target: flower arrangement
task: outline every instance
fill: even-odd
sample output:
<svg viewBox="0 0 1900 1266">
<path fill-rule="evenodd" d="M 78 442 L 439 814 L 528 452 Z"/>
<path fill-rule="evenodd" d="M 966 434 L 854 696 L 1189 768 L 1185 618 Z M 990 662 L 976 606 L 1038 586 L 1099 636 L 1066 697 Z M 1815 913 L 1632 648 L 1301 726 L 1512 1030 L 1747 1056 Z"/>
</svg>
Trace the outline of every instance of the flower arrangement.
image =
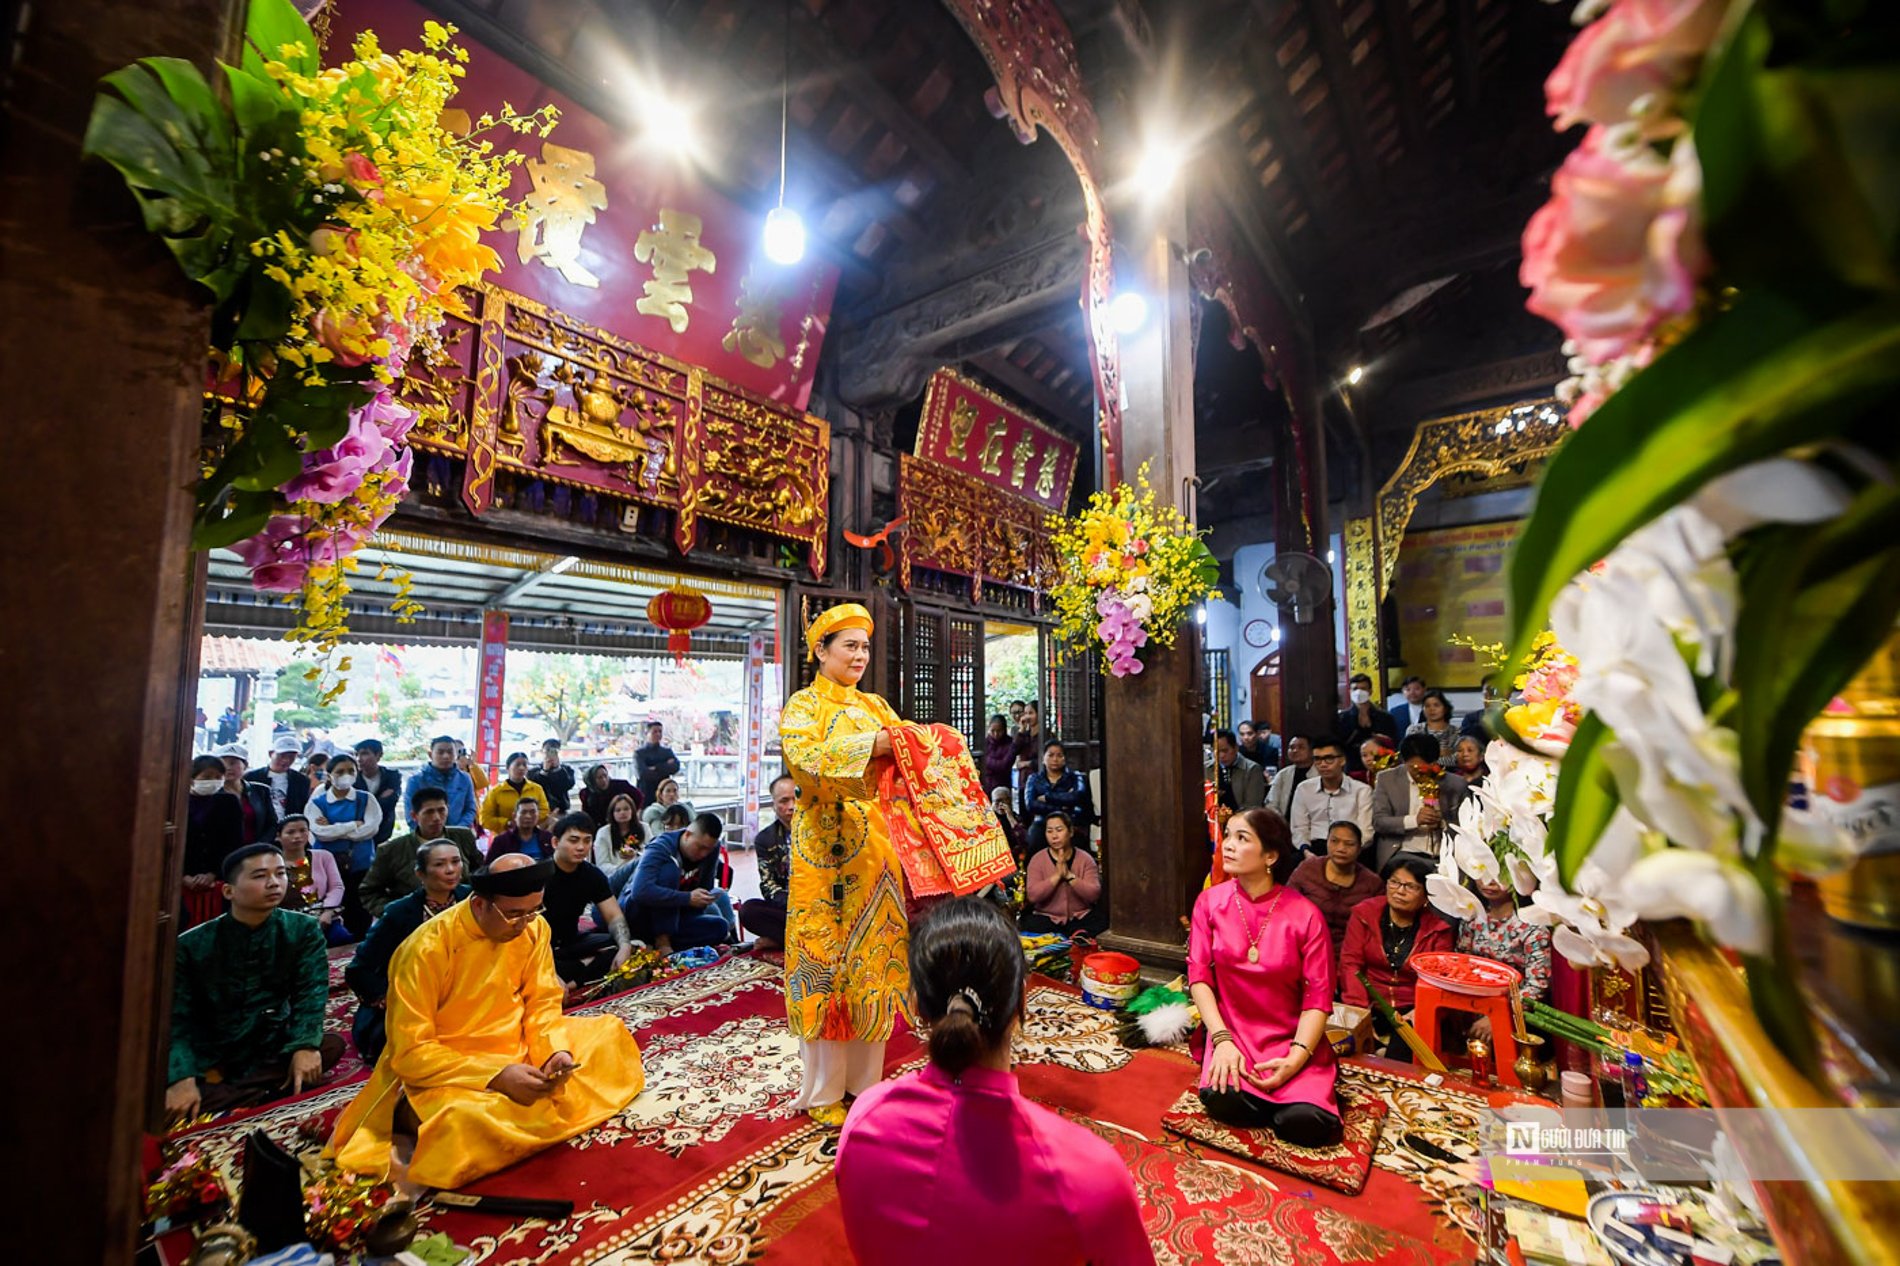
<svg viewBox="0 0 1900 1266">
<path fill-rule="evenodd" d="M 1061 618 L 1057 636 L 1077 651 L 1097 646 L 1104 651 L 1103 671 L 1118 678 L 1143 671 L 1140 651 L 1146 645 L 1172 646 L 1178 627 L 1195 605 L 1215 593 L 1218 565 L 1205 542 L 1173 505 L 1158 502 L 1143 465 L 1134 482 L 1094 493 L 1086 509 L 1074 517 L 1050 516 L 1060 578 L 1051 591 Z"/>
<path fill-rule="evenodd" d="M 290 636 L 332 653 L 343 636 L 353 555 L 407 492 L 412 460 L 406 438 L 418 415 L 392 393 L 412 352 L 436 337 L 448 315 L 465 313 L 458 292 L 500 265 L 480 237 L 508 209 L 506 193 L 519 153 L 498 150 L 447 107 L 469 54 L 453 42 L 454 28 L 425 23 L 422 50 L 385 54 L 373 33 L 358 37 L 350 61 L 324 70 L 316 38 L 289 0 L 252 0 L 240 66 L 222 66 L 222 96 L 187 61 L 152 57 L 105 77 L 85 136 L 85 151 L 115 166 L 137 199 L 145 222 L 215 302 L 207 379 L 208 435 L 197 495 L 195 546 L 235 548 L 259 590 L 297 595 L 303 619 Z M 552 108 L 525 116 L 506 108 L 478 125 L 546 135 L 556 119 Z M 394 610 L 404 618 L 419 610 L 400 581 Z"/>
<path fill-rule="evenodd" d="M 1792 965 L 1782 874 L 1839 864 L 1842 843 L 1783 805 L 1801 731 L 1891 632 L 1900 609 L 1900 433 L 1891 424 L 1900 396 L 1900 239 L 1891 230 L 1891 137 L 1900 115 L 1893 89 L 1900 10 L 1868 0 L 1817 7 L 1780 0 L 1588 0 L 1576 13 L 1585 26 L 1545 85 L 1556 126 L 1588 125 L 1523 236 L 1528 306 L 1563 329 L 1573 378 L 1561 388 L 1577 433 L 1550 459 L 1511 564 L 1511 663 L 1531 662 L 1546 624 L 1570 657 L 1541 679 L 1561 683 L 1562 708 L 1529 698 L 1509 726 L 1513 742 L 1561 747 L 1562 762 L 1547 838 L 1552 880 L 1609 927 L 1628 915 L 1695 918 L 1713 939 L 1740 952 L 1762 1026 L 1800 1067 L 1815 1068 L 1811 1028 L 1784 965 Z"/>
</svg>

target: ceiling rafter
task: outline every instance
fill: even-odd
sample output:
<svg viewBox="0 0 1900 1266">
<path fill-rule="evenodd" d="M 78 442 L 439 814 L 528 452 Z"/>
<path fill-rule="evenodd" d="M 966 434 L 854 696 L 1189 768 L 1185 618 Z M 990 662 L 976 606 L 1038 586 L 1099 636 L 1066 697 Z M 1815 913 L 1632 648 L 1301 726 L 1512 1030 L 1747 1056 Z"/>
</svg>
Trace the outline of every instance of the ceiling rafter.
<svg viewBox="0 0 1900 1266">
<path fill-rule="evenodd" d="M 1379 14 L 1383 29 L 1384 52 L 1398 93 L 1398 119 L 1409 156 L 1417 156 L 1425 146 L 1425 108 L 1423 98 L 1423 70 L 1411 27 L 1411 11 L 1407 0 L 1379 0 Z M 1454 5 L 1458 0 L 1445 0 Z"/>
<path fill-rule="evenodd" d="M 936 135 L 865 66 L 859 56 L 846 50 L 828 29 L 802 6 L 796 6 L 794 29 L 797 51 L 821 69 L 810 72 L 830 76 L 931 169 L 941 183 L 959 183 L 970 178 L 970 170 Z"/>
<path fill-rule="evenodd" d="M 1373 152 L 1364 104 L 1354 82 L 1354 67 L 1340 25 L 1340 10 L 1335 0 L 1302 0 L 1302 8 L 1308 29 L 1317 46 L 1328 85 L 1329 102 L 1339 117 L 1342 139 L 1362 188 L 1370 195 L 1384 185 L 1378 157 Z M 1273 0 L 1253 0 L 1256 12 L 1272 7 Z"/>
</svg>

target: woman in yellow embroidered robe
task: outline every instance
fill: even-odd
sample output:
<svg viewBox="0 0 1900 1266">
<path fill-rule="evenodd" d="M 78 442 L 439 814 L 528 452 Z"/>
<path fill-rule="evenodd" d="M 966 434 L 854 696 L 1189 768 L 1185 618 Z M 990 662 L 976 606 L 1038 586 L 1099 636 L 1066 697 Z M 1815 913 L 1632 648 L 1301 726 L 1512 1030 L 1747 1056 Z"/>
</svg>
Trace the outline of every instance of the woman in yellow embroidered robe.
<svg viewBox="0 0 1900 1266">
<path fill-rule="evenodd" d="M 868 661 L 872 621 L 863 606 L 850 604 L 826 610 L 806 632 L 808 646 L 820 662 L 820 676 L 786 703 L 778 725 L 785 758 L 800 795 L 792 830 L 786 949 L 786 993 L 790 1028 L 801 1044 L 805 1073 L 798 1105 L 826 1124 L 841 1124 L 843 1094 L 863 1092 L 883 1077 L 883 1049 L 898 1014 L 908 1009 L 908 928 L 902 872 L 877 799 L 876 760 L 889 751 L 885 729 L 903 722 L 885 700 L 855 688 Z"/>
<path fill-rule="evenodd" d="M 497 942 L 483 932 L 470 900 L 424 924 L 401 945 L 391 964 L 387 1014 L 388 1044 L 371 1077 L 339 1117 L 328 1151 L 345 1171 L 380 1179 L 388 1175 L 393 1115 L 398 1098 L 405 1094 L 421 1122 L 408 1178 L 426 1187 L 454 1189 L 584 1132 L 616 1114 L 637 1096 L 644 1083 L 637 1043 L 621 1021 L 613 1016 L 567 1017 L 562 1014 L 563 990 L 553 968 L 547 922 L 535 916 L 515 939 Z M 527 1106 L 487 1087 L 500 1070 L 517 1062 L 541 1067 L 557 1051 L 567 1051 L 580 1067 L 554 1095 Z"/>
</svg>

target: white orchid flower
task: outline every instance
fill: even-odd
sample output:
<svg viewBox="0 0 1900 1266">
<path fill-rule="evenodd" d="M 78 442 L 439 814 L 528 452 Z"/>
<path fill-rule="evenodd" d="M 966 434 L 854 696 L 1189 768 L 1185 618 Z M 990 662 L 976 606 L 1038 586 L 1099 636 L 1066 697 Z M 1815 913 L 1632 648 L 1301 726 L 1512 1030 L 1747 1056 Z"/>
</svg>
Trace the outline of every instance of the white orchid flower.
<svg viewBox="0 0 1900 1266">
<path fill-rule="evenodd" d="M 1454 878 L 1448 878 L 1441 873 L 1435 872 L 1427 876 L 1426 883 L 1427 894 L 1433 906 L 1449 918 L 1464 921 L 1483 921 L 1485 906 L 1470 889 Z"/>
<path fill-rule="evenodd" d="M 1682 848 L 1668 847 L 1652 852 L 1635 863 L 1621 881 L 1621 893 L 1646 920 L 1686 917 L 1704 924 L 1719 943 L 1744 954 L 1761 955 L 1769 950 L 1771 939 L 1766 900 L 1758 884 L 1739 864 L 1708 853 Z"/>
<path fill-rule="evenodd" d="M 1487 762 L 1492 772 L 1486 783 L 1503 814 L 1513 823 L 1527 817 L 1547 819 L 1554 810 L 1557 779 L 1557 761 L 1529 754 L 1495 740 L 1487 753 Z"/>
<path fill-rule="evenodd" d="M 1631 576 L 1643 586 L 1647 610 L 1678 642 L 1696 648 L 1696 673 L 1727 681 L 1732 669 L 1732 634 L 1739 604 L 1739 582 L 1726 553 L 1726 541 L 1720 527 L 1693 506 L 1677 507 L 1630 535 L 1603 561 L 1604 572 Z"/>
<path fill-rule="evenodd" d="M 1131 592 L 1123 596 L 1123 605 L 1137 622 L 1145 625 L 1153 615 L 1153 601 L 1145 592 Z"/>
<path fill-rule="evenodd" d="M 1851 502 L 1851 494 L 1845 483 L 1829 471 L 1810 463 L 1790 458 L 1776 458 L 1748 465 L 1711 481 L 1689 502 L 1729 539 L 1765 523 L 1818 523 L 1841 515 Z"/>
<path fill-rule="evenodd" d="M 1756 820 L 1741 788 L 1736 735 L 1728 729 L 1712 728 L 1687 740 L 1693 750 L 1676 754 L 1670 760 L 1642 759 L 1621 740 L 1605 745 L 1602 752 L 1624 802 L 1642 823 L 1680 845 L 1708 852 L 1733 852 L 1743 822 Z"/>
<path fill-rule="evenodd" d="M 1585 578 L 1566 589 L 1552 605 L 1553 629 L 1580 663 L 1572 697 L 1582 706 L 1596 712 L 1626 751 L 1618 788 L 1627 802 L 1644 807 L 1646 819 L 1662 825 L 1681 843 L 1711 848 L 1724 832 L 1716 825 L 1722 816 L 1713 806 L 1692 804 L 1693 799 L 1725 806 L 1741 819 L 1748 848 L 1759 842 L 1762 828 L 1743 788 L 1731 733 L 1710 726 L 1700 704 L 1695 681 L 1667 629 L 1646 615 L 1647 599 L 1641 582 L 1629 574 L 1611 571 Z"/>
<path fill-rule="evenodd" d="M 1520 815 L 1512 818 L 1509 829 L 1509 834 L 1512 841 L 1523 853 L 1534 858 L 1543 856 L 1548 851 L 1548 823 L 1542 816 Z"/>
<path fill-rule="evenodd" d="M 1500 882 L 1500 871 L 1496 856 L 1488 839 L 1460 830 L 1453 830 L 1448 848 L 1444 850 L 1452 855 L 1458 868 L 1466 875 L 1490 883 Z"/>
<path fill-rule="evenodd" d="M 1513 854 L 1507 861 L 1513 887 L 1520 896 L 1531 897 L 1540 887 L 1538 874 L 1530 862 L 1523 857 Z"/>
<path fill-rule="evenodd" d="M 1465 885 L 1452 846 L 1441 848 L 1434 871 L 1426 877 L 1426 892 L 1432 905 L 1451 918 L 1461 920 L 1482 919 L 1485 907 Z"/>
<path fill-rule="evenodd" d="M 1580 967 L 1613 966 L 1635 971 L 1649 962 L 1648 950 L 1625 931 L 1640 913 L 1621 891 L 1621 882 L 1643 849 L 1640 825 L 1627 811 L 1619 808 L 1576 877 L 1574 892 L 1565 890 L 1556 880 L 1554 858 L 1550 863 L 1551 877 L 1532 894 L 1530 904 L 1520 908 L 1520 917 L 1533 924 L 1554 927 L 1552 947 Z"/>
</svg>

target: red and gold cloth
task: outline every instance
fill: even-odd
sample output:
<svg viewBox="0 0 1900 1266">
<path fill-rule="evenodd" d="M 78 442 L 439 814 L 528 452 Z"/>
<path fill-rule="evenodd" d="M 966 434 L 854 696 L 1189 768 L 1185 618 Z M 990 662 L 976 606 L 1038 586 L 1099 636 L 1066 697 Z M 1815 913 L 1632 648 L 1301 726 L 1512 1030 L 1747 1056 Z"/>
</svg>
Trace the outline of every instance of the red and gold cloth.
<svg viewBox="0 0 1900 1266">
<path fill-rule="evenodd" d="M 966 895 L 1012 875 L 1017 867 L 1006 837 L 989 805 L 962 734 L 947 725 L 906 723 L 888 729 L 893 756 L 881 775 L 879 796 L 892 843 L 913 896 Z"/>
<path fill-rule="evenodd" d="M 1209 1118 L 1195 1091 L 1186 1091 L 1161 1118 L 1164 1129 L 1204 1145 L 1354 1196 L 1366 1187 L 1382 1127 L 1389 1112 L 1388 1106 L 1374 1096 L 1339 1096 L 1344 1133 L 1340 1143 L 1320 1148 L 1301 1148 L 1280 1140 L 1270 1129 L 1233 1128 Z"/>
</svg>

